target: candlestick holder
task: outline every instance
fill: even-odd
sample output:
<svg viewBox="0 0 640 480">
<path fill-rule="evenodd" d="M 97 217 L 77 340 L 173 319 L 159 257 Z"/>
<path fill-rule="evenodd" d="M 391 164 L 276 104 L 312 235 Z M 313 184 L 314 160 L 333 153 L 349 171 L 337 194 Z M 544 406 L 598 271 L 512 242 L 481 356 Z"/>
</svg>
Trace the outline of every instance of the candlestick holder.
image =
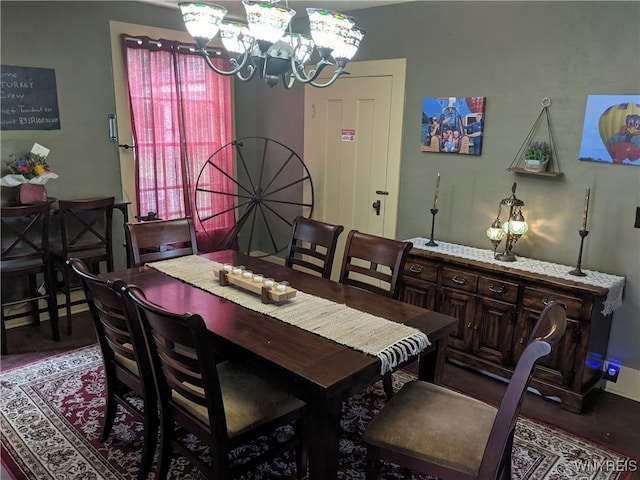
<svg viewBox="0 0 640 480">
<path fill-rule="evenodd" d="M 430 210 L 432 215 L 431 236 L 430 241 L 425 245 L 427 246 L 438 246 L 438 245 L 434 240 L 434 235 L 435 217 L 438 212 L 438 208 L 433 208 Z"/>
<path fill-rule="evenodd" d="M 579 234 L 581 238 L 579 253 L 577 264 L 575 269 L 568 273 L 575 276 L 585 276 L 588 275 L 581 270 L 581 265 L 583 250 L 584 240 L 587 235 L 590 232 L 584 229 L 579 230 Z"/>
</svg>

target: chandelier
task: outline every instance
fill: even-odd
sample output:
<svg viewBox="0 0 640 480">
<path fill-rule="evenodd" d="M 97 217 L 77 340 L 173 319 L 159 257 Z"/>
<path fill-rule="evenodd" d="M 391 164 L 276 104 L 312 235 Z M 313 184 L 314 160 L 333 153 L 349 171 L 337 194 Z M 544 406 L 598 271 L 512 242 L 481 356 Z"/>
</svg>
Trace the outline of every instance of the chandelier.
<svg viewBox="0 0 640 480">
<path fill-rule="evenodd" d="M 260 1 L 243 0 L 248 24 L 224 21 L 227 9 L 219 5 L 203 3 L 179 3 L 186 28 L 197 44 L 196 53 L 204 58 L 208 66 L 218 74 L 236 77 L 243 81 L 249 81 L 257 75 L 273 88 L 282 77 L 284 87 L 290 89 L 296 81 L 320 88 L 332 85 L 339 76 L 349 73 L 344 69 L 357 51 L 365 32 L 355 25 L 355 19 L 333 11 L 319 8 L 307 8 L 311 36 L 291 32 L 290 22 L 297 12 L 289 8 L 275 5 L 278 0 Z M 207 46 L 218 33 L 229 56 L 230 70 L 223 70 L 215 66 L 210 58 Z M 330 79 L 323 83 L 315 82 L 321 72 L 330 64 L 336 67 Z M 315 69 L 306 67 L 315 56 Z"/>
</svg>

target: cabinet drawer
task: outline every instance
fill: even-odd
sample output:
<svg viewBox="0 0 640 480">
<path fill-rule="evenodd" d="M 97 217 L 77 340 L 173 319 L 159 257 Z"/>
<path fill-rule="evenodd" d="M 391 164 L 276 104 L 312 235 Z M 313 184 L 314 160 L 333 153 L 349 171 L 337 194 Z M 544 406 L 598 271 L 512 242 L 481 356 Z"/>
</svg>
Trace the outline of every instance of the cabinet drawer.
<svg viewBox="0 0 640 480">
<path fill-rule="evenodd" d="M 567 306 L 567 317 L 575 319 L 580 319 L 582 304 L 582 299 L 565 294 L 560 294 L 555 291 L 530 287 L 526 287 L 524 292 L 523 305 L 526 308 L 541 311 L 546 305 L 552 301 L 559 301 L 564 302 Z"/>
<path fill-rule="evenodd" d="M 444 267 L 442 271 L 442 285 L 470 292 L 477 292 L 478 275 L 465 271 Z"/>
<path fill-rule="evenodd" d="M 518 284 L 501 280 L 494 278 L 483 276 L 479 278 L 478 287 L 478 291 L 480 295 L 509 303 L 516 303 L 518 291 Z"/>
<path fill-rule="evenodd" d="M 409 257 L 405 264 L 404 271 L 404 275 L 413 278 L 418 278 L 422 280 L 435 283 L 437 281 L 438 265 L 429 261 L 415 258 Z"/>
</svg>

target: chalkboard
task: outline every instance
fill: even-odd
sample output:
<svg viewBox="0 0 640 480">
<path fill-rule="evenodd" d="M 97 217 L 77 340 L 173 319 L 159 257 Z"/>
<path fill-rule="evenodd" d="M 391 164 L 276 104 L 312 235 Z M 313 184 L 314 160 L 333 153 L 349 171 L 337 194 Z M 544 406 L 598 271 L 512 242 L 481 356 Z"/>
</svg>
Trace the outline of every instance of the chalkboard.
<svg viewBox="0 0 640 480">
<path fill-rule="evenodd" d="M 0 69 L 0 130 L 60 130 L 60 124 L 55 74 L 55 69 L 2 65 Z"/>
</svg>

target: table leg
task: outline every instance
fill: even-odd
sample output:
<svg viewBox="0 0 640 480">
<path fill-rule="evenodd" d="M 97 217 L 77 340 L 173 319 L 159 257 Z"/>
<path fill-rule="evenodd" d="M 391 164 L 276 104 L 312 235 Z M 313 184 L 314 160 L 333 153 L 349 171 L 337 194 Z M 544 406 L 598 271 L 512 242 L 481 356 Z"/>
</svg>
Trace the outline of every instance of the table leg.
<svg viewBox="0 0 640 480">
<path fill-rule="evenodd" d="M 308 436 L 307 441 L 309 464 L 309 480 L 336 480 L 338 472 L 338 462 L 340 427 L 340 421 L 342 410 L 342 399 L 332 399 L 325 401 L 316 401 L 308 404 L 309 422 L 307 432 Z"/>
<path fill-rule="evenodd" d="M 446 352 L 448 340 L 448 335 L 435 342 L 435 349 L 433 349 L 421 357 L 419 364 L 418 379 L 438 384 L 441 384 L 444 371 L 444 367 L 446 358 Z"/>
</svg>

